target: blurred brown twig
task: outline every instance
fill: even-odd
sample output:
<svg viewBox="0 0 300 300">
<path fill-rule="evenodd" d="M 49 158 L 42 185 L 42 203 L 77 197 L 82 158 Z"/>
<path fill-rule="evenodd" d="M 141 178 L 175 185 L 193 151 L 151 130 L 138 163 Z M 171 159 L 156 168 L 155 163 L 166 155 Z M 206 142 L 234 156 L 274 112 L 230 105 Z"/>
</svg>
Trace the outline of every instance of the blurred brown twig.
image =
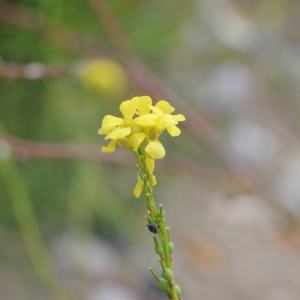
<svg viewBox="0 0 300 300">
<path fill-rule="evenodd" d="M 52 143 L 30 142 L 26 140 L 6 135 L 0 135 L 0 150 L 1 148 L 1 143 L 6 143 L 7 145 L 15 156 L 20 159 L 37 159 L 41 158 L 54 159 L 74 159 L 98 161 L 104 163 L 128 166 L 134 166 L 134 159 L 126 153 L 121 151 L 108 155 L 101 153 L 96 145 L 76 145 L 68 143 Z M 186 162 L 168 159 L 160 162 L 159 166 L 162 170 L 173 173 L 183 174 L 190 177 L 200 178 L 205 178 L 214 181 L 224 182 L 225 178 L 221 173 L 214 172 L 198 166 L 197 164 L 190 162 Z"/>
<path fill-rule="evenodd" d="M 0 60 L 0 77 L 4 77 L 10 79 L 20 79 L 33 80 L 52 79 L 59 78 L 66 75 L 69 75 L 70 73 L 69 69 L 67 68 L 60 67 L 42 64 L 33 62 L 34 63 L 21 64 L 2 62 Z"/>
</svg>

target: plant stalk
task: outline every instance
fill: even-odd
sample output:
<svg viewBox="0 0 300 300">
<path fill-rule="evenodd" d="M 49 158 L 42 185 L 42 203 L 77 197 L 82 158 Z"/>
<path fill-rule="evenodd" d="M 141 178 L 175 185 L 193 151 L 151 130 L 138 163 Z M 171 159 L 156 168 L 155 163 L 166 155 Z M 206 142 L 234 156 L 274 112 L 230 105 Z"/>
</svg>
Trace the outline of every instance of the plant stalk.
<svg viewBox="0 0 300 300">
<path fill-rule="evenodd" d="M 148 225 L 149 230 L 155 235 L 153 239 L 155 252 L 157 253 L 159 262 L 161 266 L 161 275 L 156 274 L 150 269 L 153 276 L 161 289 L 165 291 L 170 300 L 183 300 L 179 285 L 176 284 L 172 259 L 173 244 L 170 239 L 170 229 L 167 225 L 165 219 L 165 213 L 162 205 L 157 206 L 156 202 L 153 195 L 153 183 L 152 176 L 147 165 L 146 158 L 146 154 L 142 145 L 136 154 L 137 165 L 140 178 L 143 182 L 144 186 L 143 192 L 145 197 L 148 214 L 147 217 Z M 151 226 L 153 230 L 150 230 L 149 226 Z"/>
</svg>

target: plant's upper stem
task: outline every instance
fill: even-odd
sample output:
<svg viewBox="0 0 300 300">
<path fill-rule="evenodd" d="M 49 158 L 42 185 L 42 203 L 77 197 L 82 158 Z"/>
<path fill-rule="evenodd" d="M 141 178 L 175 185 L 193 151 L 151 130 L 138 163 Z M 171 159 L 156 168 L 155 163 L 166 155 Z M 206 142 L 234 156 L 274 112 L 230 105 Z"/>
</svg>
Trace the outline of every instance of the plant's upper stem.
<svg viewBox="0 0 300 300">
<path fill-rule="evenodd" d="M 159 257 L 159 261 L 162 268 L 162 273 L 160 277 L 153 272 L 152 273 L 161 288 L 165 290 L 170 300 L 182 300 L 181 292 L 179 286 L 175 282 L 172 259 L 171 257 L 172 251 L 171 243 L 169 233 L 169 229 L 166 224 L 163 207 L 161 205 L 158 210 L 153 194 L 152 174 L 150 174 L 146 161 L 146 155 L 141 146 L 139 150 L 136 154 L 136 157 L 138 165 L 138 169 L 139 175 L 144 185 L 144 192 L 148 213 L 148 222 L 155 223 L 154 225 L 158 227 L 158 231 L 159 241 L 155 238 L 155 250 Z M 156 247 L 158 245 L 158 250 Z"/>
</svg>

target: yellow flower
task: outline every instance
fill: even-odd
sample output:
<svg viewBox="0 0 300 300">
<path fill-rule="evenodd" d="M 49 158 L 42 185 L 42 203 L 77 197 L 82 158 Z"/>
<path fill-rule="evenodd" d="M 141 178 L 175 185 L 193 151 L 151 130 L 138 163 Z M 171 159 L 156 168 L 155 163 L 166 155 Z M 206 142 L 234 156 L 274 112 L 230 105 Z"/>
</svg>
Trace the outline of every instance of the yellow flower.
<svg viewBox="0 0 300 300">
<path fill-rule="evenodd" d="M 155 159 L 162 159 L 165 155 L 165 151 L 164 147 L 158 138 L 164 130 L 167 130 L 170 135 L 174 137 L 180 135 L 181 131 L 176 125 L 180 122 L 185 120 L 185 118 L 182 114 L 172 115 L 171 113 L 175 111 L 174 107 L 171 106 L 168 102 L 164 100 L 159 100 L 155 106 L 149 105 L 149 110 L 145 114 L 138 117 L 134 120 L 134 124 L 145 128 L 147 135 L 150 140 L 145 149 L 146 153 L 151 157 Z"/>
<path fill-rule="evenodd" d="M 176 110 L 171 106 L 168 102 L 164 100 L 159 100 L 155 106 L 150 105 L 149 109 L 151 113 L 149 112 L 135 119 L 135 124 L 140 125 L 138 126 L 148 127 L 154 130 L 156 135 L 160 135 L 166 128 L 171 136 L 177 136 L 181 133 L 180 129 L 176 126 L 178 122 L 185 121 L 185 117 L 181 114 L 174 115 L 170 114 Z"/>
<path fill-rule="evenodd" d="M 83 63 L 79 66 L 78 73 L 80 81 L 84 87 L 88 89 L 111 94 L 121 94 L 125 89 L 127 85 L 127 78 L 126 74 L 121 65 L 114 61 L 109 59 L 94 59 Z"/>
<path fill-rule="evenodd" d="M 153 159 L 160 159 L 164 157 L 166 153 L 163 144 L 157 139 L 166 129 L 172 137 L 178 136 L 181 132 L 177 125 L 180 122 L 185 120 L 185 118 L 182 114 L 172 115 L 175 109 L 167 101 L 163 100 L 158 101 L 153 107 L 152 100 L 149 96 L 142 96 L 138 97 L 133 97 L 132 99 L 123 101 L 120 105 L 120 110 L 123 116 L 124 117 L 118 117 L 110 115 L 107 115 L 103 118 L 101 127 L 97 133 L 105 135 L 105 140 L 110 139 L 111 140 L 108 145 L 101 148 L 103 152 L 114 152 L 117 144 L 130 149 L 136 152 L 145 139 L 146 140 L 145 149 L 146 153 Z"/>
<path fill-rule="evenodd" d="M 119 108 L 124 118 L 116 117 L 111 115 L 107 115 L 103 118 L 101 127 L 98 131 L 99 134 L 104 135 L 106 140 L 108 139 L 112 140 L 108 144 L 108 145 L 102 148 L 102 152 L 114 152 L 116 147 L 117 141 L 121 145 L 125 146 L 132 144 L 137 144 L 138 137 L 136 135 L 132 134 L 130 138 L 127 138 L 133 131 L 132 125 L 133 117 L 136 111 L 137 105 L 137 101 L 133 99 L 127 100 L 121 103 Z M 135 146 L 138 147 L 139 145 Z"/>
<path fill-rule="evenodd" d="M 110 140 L 108 144 L 102 148 L 102 152 L 114 152 L 117 145 L 124 147 L 143 155 L 148 172 L 151 179 L 151 184 L 156 186 L 156 179 L 153 174 L 155 165 L 155 159 L 160 159 L 164 157 L 166 153 L 164 146 L 159 140 L 160 135 L 166 130 L 173 137 L 180 135 L 181 131 L 177 126 L 179 122 L 185 121 L 185 117 L 181 114 L 174 115 L 172 114 L 175 110 L 167 101 L 163 100 L 158 101 L 154 106 L 152 100 L 149 96 L 139 96 L 122 102 L 119 107 L 122 117 L 118 117 L 111 115 L 107 115 L 103 118 L 101 126 L 98 132 L 101 135 L 105 135 L 105 140 Z M 139 176 L 134 191 L 134 196 L 139 197 L 143 191 L 145 185 Z"/>
</svg>

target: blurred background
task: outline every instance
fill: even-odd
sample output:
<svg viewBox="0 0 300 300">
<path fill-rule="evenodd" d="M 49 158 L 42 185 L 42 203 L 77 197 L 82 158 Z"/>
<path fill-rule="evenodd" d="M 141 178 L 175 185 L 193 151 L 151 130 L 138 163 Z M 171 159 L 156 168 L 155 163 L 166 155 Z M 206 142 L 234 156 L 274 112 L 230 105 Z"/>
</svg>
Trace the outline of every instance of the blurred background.
<svg viewBox="0 0 300 300">
<path fill-rule="evenodd" d="M 164 136 L 163 141 L 167 149 L 167 158 L 158 161 L 156 199 L 165 205 L 176 248 L 174 260 L 177 279 L 183 290 L 184 299 L 281 300 L 295 300 L 300 298 L 300 142 L 300 104 L 299 100 L 300 82 L 300 1 L 266 0 L 186 0 L 106 0 L 32 0 L 14 1 L 0 1 L 0 298 L 6 300 L 31 299 L 138 300 L 165 299 L 147 270 L 148 264 L 158 270 L 150 235 L 146 228 L 144 201 L 133 199 L 132 192 L 136 177 L 133 157 L 125 151 L 119 150 L 111 156 L 98 151 L 105 141 L 96 134 L 102 118 L 107 113 L 118 114 L 119 102 L 137 95 L 151 95 L 154 100 L 167 99 L 187 118 L 181 137 L 174 139 Z"/>
</svg>

